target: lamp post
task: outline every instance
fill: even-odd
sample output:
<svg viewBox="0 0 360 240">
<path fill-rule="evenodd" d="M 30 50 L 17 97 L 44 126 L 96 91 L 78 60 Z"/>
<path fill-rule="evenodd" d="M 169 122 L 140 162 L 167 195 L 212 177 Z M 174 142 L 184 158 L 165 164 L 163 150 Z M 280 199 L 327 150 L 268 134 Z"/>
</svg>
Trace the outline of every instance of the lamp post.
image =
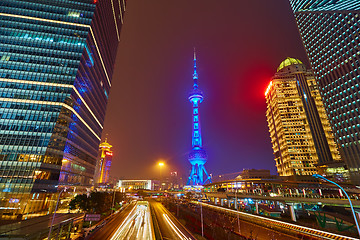
<svg viewBox="0 0 360 240">
<path fill-rule="evenodd" d="M 113 189 L 113 193 L 112 206 L 112 215 L 114 213 L 114 209 L 115 197 L 115 189 Z"/>
<path fill-rule="evenodd" d="M 164 166 L 164 162 L 159 162 L 158 164 L 160 171 L 160 186 L 159 190 L 162 190 L 162 167 Z"/>
<path fill-rule="evenodd" d="M 48 240 L 52 239 L 51 238 L 51 234 L 54 221 L 56 213 L 56 209 L 57 210 L 60 198 L 60 196 L 62 193 L 63 192 L 67 189 L 65 188 L 63 188 L 60 192 L 58 196 L 57 201 L 53 215 L 51 223 L 49 232 L 48 236 Z"/>
<path fill-rule="evenodd" d="M 202 237 L 204 237 L 204 231 L 203 218 L 202 203 L 200 199 L 198 200 L 199 202 L 200 207 L 201 219 L 201 225 Z"/>
<path fill-rule="evenodd" d="M 317 174 L 312 175 L 313 177 L 324 180 L 333 184 L 340 188 L 344 193 L 346 196 L 349 202 L 352 212 L 357 229 L 359 235 L 360 237 L 360 230 L 359 225 L 354 209 L 351 201 L 346 191 L 338 184 L 326 178 L 321 175 Z"/>
<path fill-rule="evenodd" d="M 236 204 L 235 205 L 237 213 L 237 214 L 238 230 L 241 235 L 240 223 L 239 218 L 238 200 L 237 199 L 237 181 L 235 184 L 235 200 Z"/>
</svg>

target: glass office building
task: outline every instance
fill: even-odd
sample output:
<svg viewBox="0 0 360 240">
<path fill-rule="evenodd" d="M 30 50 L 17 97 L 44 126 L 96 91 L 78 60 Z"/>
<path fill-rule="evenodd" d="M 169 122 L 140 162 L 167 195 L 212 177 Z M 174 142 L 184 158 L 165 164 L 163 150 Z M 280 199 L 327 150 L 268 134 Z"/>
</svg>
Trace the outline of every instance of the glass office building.
<svg viewBox="0 0 360 240">
<path fill-rule="evenodd" d="M 314 75 L 311 70 L 307 70 L 305 66 L 300 60 L 292 58 L 287 58 L 280 64 L 265 93 L 267 108 L 266 115 L 277 169 L 279 176 L 292 176 L 297 180 L 309 180 L 313 174 L 319 173 L 342 180 L 344 175 L 345 170 L 341 163 L 339 153 L 323 104 Z"/>
<path fill-rule="evenodd" d="M 57 191 L 58 185 L 71 185 L 92 186 L 93 178 L 111 82 L 117 47 L 124 15 L 125 0 L 0 0 L 0 161 L 0 215 L 33 213 L 47 209 L 54 199 L 53 193 Z"/>
<path fill-rule="evenodd" d="M 294 13 L 300 34 L 310 62 L 318 82 L 319 88 L 337 143 L 340 147 L 340 154 L 347 165 L 349 169 L 352 182 L 356 184 L 360 184 L 360 115 L 359 111 L 360 107 L 360 33 L 360 1 L 348 0 L 326 0 L 322 1 L 308 0 L 290 0 L 290 4 Z"/>
</svg>

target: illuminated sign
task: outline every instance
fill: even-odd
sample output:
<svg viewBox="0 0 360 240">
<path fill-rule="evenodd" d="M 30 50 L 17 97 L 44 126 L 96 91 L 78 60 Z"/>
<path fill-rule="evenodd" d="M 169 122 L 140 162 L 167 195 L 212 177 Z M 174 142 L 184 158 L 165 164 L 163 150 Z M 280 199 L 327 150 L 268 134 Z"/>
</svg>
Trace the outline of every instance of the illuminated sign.
<svg viewBox="0 0 360 240">
<path fill-rule="evenodd" d="M 111 156 L 113 156 L 113 153 L 109 152 L 106 152 L 106 155 Z"/>
</svg>

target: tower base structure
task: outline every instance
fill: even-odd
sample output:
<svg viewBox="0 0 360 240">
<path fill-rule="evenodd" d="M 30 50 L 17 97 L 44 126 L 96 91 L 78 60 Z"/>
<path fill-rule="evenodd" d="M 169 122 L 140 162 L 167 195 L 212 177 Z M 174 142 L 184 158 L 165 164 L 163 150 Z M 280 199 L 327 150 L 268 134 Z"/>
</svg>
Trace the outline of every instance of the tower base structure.
<svg viewBox="0 0 360 240">
<path fill-rule="evenodd" d="M 199 186 L 203 185 L 207 183 L 211 183 L 211 175 L 208 174 L 204 166 L 207 160 L 207 155 L 205 150 L 200 148 L 198 149 L 193 149 L 189 155 L 189 160 L 192 166 L 192 168 L 187 184 L 189 186 Z"/>
</svg>

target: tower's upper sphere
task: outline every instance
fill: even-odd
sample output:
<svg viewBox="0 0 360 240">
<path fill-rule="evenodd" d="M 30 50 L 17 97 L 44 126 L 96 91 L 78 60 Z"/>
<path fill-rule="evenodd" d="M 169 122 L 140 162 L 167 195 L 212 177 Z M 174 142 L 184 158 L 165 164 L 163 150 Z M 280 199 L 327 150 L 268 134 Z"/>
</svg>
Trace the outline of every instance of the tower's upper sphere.
<svg viewBox="0 0 360 240">
<path fill-rule="evenodd" d="M 189 99 L 192 103 L 194 102 L 199 103 L 197 102 L 202 102 L 203 98 L 203 94 L 202 91 L 197 88 L 195 89 L 194 89 L 190 92 L 188 100 Z"/>
<path fill-rule="evenodd" d="M 303 63 L 298 59 L 288 57 L 282 62 L 281 63 L 277 69 L 277 73 L 278 72 L 284 68 L 291 65 L 301 65 L 299 64 L 303 65 Z"/>
</svg>

